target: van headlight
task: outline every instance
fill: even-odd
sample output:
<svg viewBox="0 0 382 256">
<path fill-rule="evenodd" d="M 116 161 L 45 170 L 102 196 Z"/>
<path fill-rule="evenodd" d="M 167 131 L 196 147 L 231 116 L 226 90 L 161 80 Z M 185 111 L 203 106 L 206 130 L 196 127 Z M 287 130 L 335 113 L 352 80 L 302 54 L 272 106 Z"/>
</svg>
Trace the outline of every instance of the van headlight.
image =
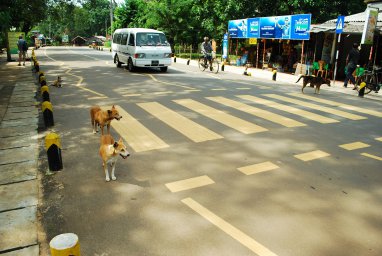
<svg viewBox="0 0 382 256">
<path fill-rule="evenodd" d="M 172 54 L 173 53 L 165 53 L 164 56 L 164 58 L 171 58 Z"/>
<path fill-rule="evenodd" d="M 145 54 L 143 53 L 136 53 L 138 54 L 134 54 L 134 58 L 137 58 L 135 59 L 140 58 L 145 58 Z"/>
</svg>

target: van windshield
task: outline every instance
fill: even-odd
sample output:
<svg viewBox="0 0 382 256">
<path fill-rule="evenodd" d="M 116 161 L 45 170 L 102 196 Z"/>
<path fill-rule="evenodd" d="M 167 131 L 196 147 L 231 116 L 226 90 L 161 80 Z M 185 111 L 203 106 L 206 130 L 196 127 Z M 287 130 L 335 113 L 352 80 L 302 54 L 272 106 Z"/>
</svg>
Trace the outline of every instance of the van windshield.
<svg viewBox="0 0 382 256">
<path fill-rule="evenodd" d="M 162 33 L 155 33 L 149 32 L 145 32 L 143 33 L 137 33 L 136 36 L 137 39 L 136 44 L 138 46 L 168 46 L 169 44 L 166 38 L 166 36 Z"/>
</svg>

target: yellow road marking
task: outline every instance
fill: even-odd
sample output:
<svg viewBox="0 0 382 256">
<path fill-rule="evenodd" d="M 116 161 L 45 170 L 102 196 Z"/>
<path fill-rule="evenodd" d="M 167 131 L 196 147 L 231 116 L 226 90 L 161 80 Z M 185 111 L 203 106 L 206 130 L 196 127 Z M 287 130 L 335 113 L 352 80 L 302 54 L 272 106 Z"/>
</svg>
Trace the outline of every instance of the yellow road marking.
<svg viewBox="0 0 382 256">
<path fill-rule="evenodd" d="M 360 142 L 353 142 L 355 143 L 351 143 L 340 145 L 338 146 L 342 148 L 351 151 L 349 150 L 354 150 L 363 148 L 370 147 L 370 145 Z"/>
<path fill-rule="evenodd" d="M 210 90 L 217 91 L 223 91 L 228 89 L 225 88 L 214 88 Z"/>
<path fill-rule="evenodd" d="M 172 193 L 187 190 L 204 186 L 216 183 L 211 179 L 208 176 L 204 175 L 205 176 L 201 176 L 183 180 L 178 181 L 165 184 L 165 185 Z"/>
<path fill-rule="evenodd" d="M 156 78 L 153 75 L 149 74 L 145 74 L 148 76 L 153 80 L 156 82 L 160 83 L 174 86 L 183 88 L 188 89 L 194 89 L 194 88 L 180 84 L 176 83 L 167 82 L 161 81 Z"/>
<path fill-rule="evenodd" d="M 185 92 L 197 92 L 202 90 L 196 89 L 187 89 L 189 90 L 185 90 Z"/>
<path fill-rule="evenodd" d="M 305 124 L 297 121 L 290 118 L 284 117 L 280 115 L 264 110 L 236 101 L 232 100 L 222 97 L 207 97 L 207 99 L 211 100 L 224 105 L 231 107 L 250 114 L 254 115 L 272 122 L 280 124 L 287 127 L 294 127 L 305 126 Z"/>
<path fill-rule="evenodd" d="M 314 104 L 299 100 L 286 97 L 280 95 L 272 94 L 265 94 L 265 96 L 272 98 L 281 100 L 287 102 L 300 105 L 303 106 L 328 113 L 339 116 L 349 119 L 353 120 L 357 120 L 368 119 L 365 117 L 353 114 L 339 110 L 333 108 L 325 107 L 320 105 Z"/>
<path fill-rule="evenodd" d="M 307 95 L 303 94 L 295 93 L 287 93 L 290 95 L 297 97 L 303 98 L 322 103 L 327 104 L 332 106 L 336 106 L 341 108 L 353 111 L 370 115 L 380 117 L 382 117 L 382 112 L 371 110 L 360 107 L 349 105 L 342 103 L 324 99 L 322 99 Z"/>
<path fill-rule="evenodd" d="M 125 97 L 131 97 L 142 96 L 142 94 L 125 94 L 121 96 Z"/>
<path fill-rule="evenodd" d="M 326 157 L 331 155 L 327 153 L 319 150 L 315 150 L 317 151 L 313 151 L 305 153 L 295 155 L 293 156 L 303 161 L 309 161 L 314 160 L 316 159 Z"/>
<path fill-rule="evenodd" d="M 87 91 L 97 95 L 103 98 L 107 98 L 107 96 L 103 94 L 97 92 L 82 86 L 81 85 L 83 81 L 83 77 L 82 76 L 74 75 L 76 74 L 71 74 L 72 68 L 68 67 L 66 72 L 65 73 L 71 76 L 78 78 L 79 80 L 76 85 L 79 89 Z M 45 53 L 46 57 L 56 62 L 58 62 L 58 61 L 52 58 L 47 55 L 46 51 L 45 49 Z M 64 62 L 61 62 L 60 66 L 64 65 Z"/>
<path fill-rule="evenodd" d="M 102 99 L 109 98 L 105 96 L 106 97 L 97 96 L 95 97 L 89 97 L 88 100 Z"/>
<path fill-rule="evenodd" d="M 150 151 L 148 150 L 160 149 L 170 147 L 166 143 L 159 138 L 123 109 L 119 106 L 116 107 L 122 117 L 119 121 L 115 120 L 111 122 L 111 125 L 120 136 L 137 152 Z"/>
<path fill-rule="evenodd" d="M 239 87 L 235 89 L 239 90 L 249 90 L 252 88 L 244 87 Z"/>
<path fill-rule="evenodd" d="M 308 119 L 322 123 L 332 123 L 339 122 L 337 120 L 319 115 L 311 112 L 300 109 L 290 106 L 278 103 L 264 99 L 249 95 L 237 95 L 237 97 L 247 100 L 270 107 L 297 115 L 301 116 Z"/>
<path fill-rule="evenodd" d="M 181 105 L 210 118 L 225 125 L 245 134 L 248 134 L 260 132 L 267 131 L 267 129 L 236 117 L 224 112 L 208 106 L 199 102 L 195 101 L 191 99 L 174 100 L 174 102 Z"/>
<path fill-rule="evenodd" d="M 378 137 L 380 138 L 376 138 L 376 140 L 381 141 L 382 141 L 382 137 Z"/>
<path fill-rule="evenodd" d="M 170 94 L 174 92 L 172 91 L 163 91 L 161 92 L 153 92 L 153 94 L 157 95 Z"/>
<path fill-rule="evenodd" d="M 190 139 L 195 142 L 201 142 L 209 140 L 219 139 L 223 137 L 216 133 L 200 125 L 162 105 L 156 102 L 150 102 L 146 103 L 140 103 L 136 104 L 148 112 L 184 135 Z"/>
<path fill-rule="evenodd" d="M 189 207 L 204 218 L 230 236 L 253 252 L 260 256 L 277 256 L 277 255 L 261 244 L 237 228 L 227 222 L 191 198 L 186 198 L 180 201 Z"/>
<path fill-rule="evenodd" d="M 272 170 L 277 169 L 280 167 L 276 165 L 271 162 L 267 161 L 267 162 L 260 163 L 248 166 L 238 168 L 239 171 L 247 175 L 255 174 L 258 173 Z"/>
<path fill-rule="evenodd" d="M 377 160 L 382 161 L 382 157 L 376 156 L 371 154 L 365 153 L 361 153 L 362 156 L 363 154 L 363 156 L 371 158 Z"/>
</svg>

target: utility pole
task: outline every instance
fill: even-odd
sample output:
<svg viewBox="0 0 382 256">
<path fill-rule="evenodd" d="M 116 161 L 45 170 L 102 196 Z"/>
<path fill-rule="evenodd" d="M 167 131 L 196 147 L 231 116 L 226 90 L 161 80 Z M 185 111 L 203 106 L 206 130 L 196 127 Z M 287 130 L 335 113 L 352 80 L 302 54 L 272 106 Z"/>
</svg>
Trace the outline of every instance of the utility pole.
<svg viewBox="0 0 382 256">
<path fill-rule="evenodd" d="M 110 0 L 110 20 L 111 34 L 111 38 L 112 40 L 112 35 L 113 35 L 112 31 L 113 27 L 113 0 Z"/>
</svg>

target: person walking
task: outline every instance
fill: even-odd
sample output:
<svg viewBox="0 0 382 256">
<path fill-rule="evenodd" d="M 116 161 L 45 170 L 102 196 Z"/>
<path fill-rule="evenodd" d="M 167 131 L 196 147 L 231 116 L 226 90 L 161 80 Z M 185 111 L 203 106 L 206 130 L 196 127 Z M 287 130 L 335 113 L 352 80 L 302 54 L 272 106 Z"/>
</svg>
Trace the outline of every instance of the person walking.
<svg viewBox="0 0 382 256">
<path fill-rule="evenodd" d="M 21 58 L 23 61 L 23 66 L 25 66 L 25 63 L 26 53 L 28 49 L 26 41 L 24 40 L 22 35 L 20 35 L 17 43 L 19 54 L 19 62 L 18 66 L 21 66 Z"/>
<path fill-rule="evenodd" d="M 347 88 L 347 85 L 349 80 L 353 83 L 354 87 L 353 89 L 357 88 L 356 87 L 356 83 L 355 79 L 352 74 L 356 69 L 359 60 L 360 54 L 358 47 L 359 45 L 356 43 L 354 43 L 352 48 L 349 53 L 346 59 L 346 76 L 344 82 L 344 87 Z"/>
</svg>

